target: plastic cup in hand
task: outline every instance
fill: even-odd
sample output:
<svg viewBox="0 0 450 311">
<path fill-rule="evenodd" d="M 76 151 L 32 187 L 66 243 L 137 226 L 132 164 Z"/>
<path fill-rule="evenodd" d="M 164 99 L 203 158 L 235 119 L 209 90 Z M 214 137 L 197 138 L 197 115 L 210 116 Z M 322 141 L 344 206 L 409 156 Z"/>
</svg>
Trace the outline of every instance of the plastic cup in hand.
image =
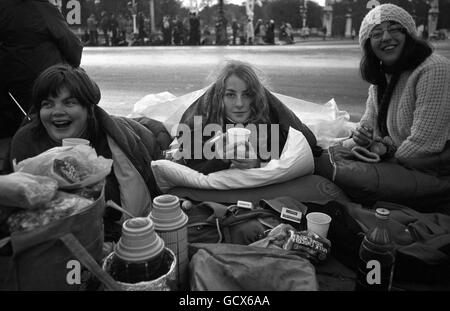
<svg viewBox="0 0 450 311">
<path fill-rule="evenodd" d="M 236 128 L 231 128 L 227 130 L 228 142 L 228 144 L 232 144 L 244 142 L 248 141 L 251 133 L 251 131 L 247 129 L 243 128 L 238 128 L 234 127 Z"/>
<path fill-rule="evenodd" d="M 70 146 L 85 145 L 89 145 L 90 143 L 90 141 L 85 139 L 79 138 L 64 138 L 62 141 L 62 146 Z"/>
<path fill-rule="evenodd" d="M 243 128 L 231 128 L 227 130 L 227 140 L 229 145 L 233 145 L 237 144 L 237 153 L 236 158 L 239 159 L 244 159 L 245 157 L 245 149 L 244 143 L 248 141 L 251 133 L 251 131 L 247 129 Z M 226 158 L 229 158 L 228 154 Z"/>
<path fill-rule="evenodd" d="M 313 232 L 320 236 L 327 239 L 327 235 L 329 227 L 331 221 L 331 217 L 328 215 L 323 213 L 317 212 L 313 212 L 306 215 L 307 223 L 307 227 L 308 231 Z"/>
</svg>

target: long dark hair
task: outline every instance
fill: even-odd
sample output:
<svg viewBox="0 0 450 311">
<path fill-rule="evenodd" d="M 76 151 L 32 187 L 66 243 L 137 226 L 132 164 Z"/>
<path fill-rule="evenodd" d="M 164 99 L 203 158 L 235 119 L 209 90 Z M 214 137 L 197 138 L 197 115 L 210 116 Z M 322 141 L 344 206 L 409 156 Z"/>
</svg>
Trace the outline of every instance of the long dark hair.
<svg viewBox="0 0 450 311">
<path fill-rule="evenodd" d="M 432 54 L 433 50 L 431 46 L 425 41 L 415 36 L 405 33 L 405 43 L 401 54 L 397 62 L 391 66 L 384 66 L 380 61 L 371 48 L 370 37 L 365 43 L 363 49 L 363 55 L 360 64 L 360 72 L 363 79 L 368 82 L 377 86 L 378 90 L 377 94 L 378 110 L 377 123 L 381 133 L 384 137 L 388 135 L 387 126 L 387 113 L 391 97 L 397 83 L 402 72 L 412 70 L 416 68 L 428 57 Z M 387 83 L 385 74 L 392 74 L 391 80 Z"/>
<path fill-rule="evenodd" d="M 58 64 L 50 67 L 41 73 L 36 80 L 33 87 L 32 98 L 33 107 L 37 114 L 36 135 L 42 135 L 47 132 L 40 119 L 40 112 L 42 102 L 50 96 L 56 97 L 65 87 L 73 97 L 77 99 L 81 106 L 86 107 L 88 112 L 87 123 L 87 137 L 94 146 L 98 142 L 99 136 L 99 125 L 94 112 L 94 108 L 99 102 L 101 97 L 101 93 L 98 86 L 87 74 L 83 69 L 79 67 L 75 68 L 67 64 Z"/>
</svg>

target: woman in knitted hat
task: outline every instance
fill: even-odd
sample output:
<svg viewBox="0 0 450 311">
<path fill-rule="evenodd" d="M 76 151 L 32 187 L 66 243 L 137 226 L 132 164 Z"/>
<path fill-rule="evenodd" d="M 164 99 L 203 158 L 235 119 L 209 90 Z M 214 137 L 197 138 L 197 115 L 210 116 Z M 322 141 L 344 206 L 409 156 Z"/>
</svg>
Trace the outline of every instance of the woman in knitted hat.
<svg viewBox="0 0 450 311">
<path fill-rule="evenodd" d="M 403 9 L 393 4 L 383 4 L 371 10 L 365 17 L 361 25 L 359 39 L 363 54 L 360 65 L 362 77 L 371 84 L 364 114 L 351 139 L 344 142 L 342 146 L 334 146 L 329 149 L 332 166 L 327 175 L 355 201 L 369 205 L 381 200 L 403 204 L 422 210 L 450 213 L 450 62 L 447 58 L 437 55 L 427 43 L 417 37 L 414 19 Z"/>
<path fill-rule="evenodd" d="M 126 118 L 111 116 L 98 106 L 101 96 L 100 89 L 82 68 L 76 68 L 66 64 L 59 64 L 49 68 L 39 75 L 34 85 L 32 100 L 37 116 L 32 122 L 19 129 L 13 138 L 10 159 L 19 162 L 27 158 L 35 156 L 51 148 L 61 146 L 63 138 L 83 138 L 89 140 L 92 147 L 96 150 L 97 154 L 114 160 L 113 169 L 106 179 L 105 194 L 105 200 L 112 200 L 126 209 L 135 216 L 147 216 L 151 205 L 151 197 L 158 194 L 157 188 L 149 163 L 160 156 L 162 150 L 167 149 L 171 139 L 169 133 L 165 131 L 167 138 L 165 144 L 161 138 L 161 132 L 151 131 L 134 120 Z M 114 210 L 107 209 L 105 215 L 105 241 L 116 240 L 120 237 L 121 227 L 117 222 L 121 217 L 121 213 Z M 158 125 L 157 121 L 152 120 L 155 129 Z M 161 124 L 160 128 L 165 129 Z"/>
<path fill-rule="evenodd" d="M 363 79 L 370 83 L 369 94 L 366 105 L 366 110 L 353 136 L 355 143 L 364 147 L 369 146 L 374 140 L 382 140 L 388 144 L 389 156 L 406 163 L 441 153 L 450 139 L 450 62 L 447 58 L 437 55 L 426 42 L 417 37 L 415 22 L 410 14 L 400 7 L 392 4 L 383 4 L 371 10 L 365 17 L 361 25 L 359 36 L 360 45 L 363 51 L 363 56 L 360 63 L 360 69 Z"/>
</svg>

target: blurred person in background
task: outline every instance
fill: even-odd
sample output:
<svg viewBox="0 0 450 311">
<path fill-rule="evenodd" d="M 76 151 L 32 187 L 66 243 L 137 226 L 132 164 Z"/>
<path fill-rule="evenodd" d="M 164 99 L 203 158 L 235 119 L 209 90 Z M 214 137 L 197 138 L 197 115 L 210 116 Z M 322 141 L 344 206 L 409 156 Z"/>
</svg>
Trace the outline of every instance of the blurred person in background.
<svg viewBox="0 0 450 311">
<path fill-rule="evenodd" d="M 59 63 L 66 62 L 73 66 L 79 66 L 81 60 L 83 45 L 76 35 L 71 31 L 65 19 L 56 6 L 45 0 L 0 0 L 0 66 L 1 70 L 0 79 L 0 174 L 10 169 L 5 166 L 10 139 L 18 129 L 24 117 L 24 112 L 28 112 L 31 105 L 31 97 L 32 85 L 39 74 L 52 65 Z M 9 94 L 11 94 L 23 109 L 23 113 Z"/>
</svg>

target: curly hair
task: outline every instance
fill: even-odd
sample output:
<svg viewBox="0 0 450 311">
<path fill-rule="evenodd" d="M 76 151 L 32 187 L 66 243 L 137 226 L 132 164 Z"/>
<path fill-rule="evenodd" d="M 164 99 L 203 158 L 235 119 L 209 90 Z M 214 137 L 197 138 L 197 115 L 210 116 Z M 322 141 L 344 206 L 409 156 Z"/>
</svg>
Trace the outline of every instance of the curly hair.
<svg viewBox="0 0 450 311">
<path fill-rule="evenodd" d="M 207 90 L 201 104 L 203 117 L 206 121 L 206 125 L 211 123 L 223 125 L 225 118 L 224 98 L 226 89 L 226 84 L 227 80 L 230 76 L 235 75 L 244 81 L 247 86 L 247 90 L 253 99 L 250 105 L 251 115 L 249 121 L 247 122 L 256 124 L 269 122 L 269 107 L 264 85 L 263 84 L 261 74 L 258 75 L 254 67 L 247 63 L 235 60 L 228 60 L 219 72 L 212 85 Z"/>
</svg>

